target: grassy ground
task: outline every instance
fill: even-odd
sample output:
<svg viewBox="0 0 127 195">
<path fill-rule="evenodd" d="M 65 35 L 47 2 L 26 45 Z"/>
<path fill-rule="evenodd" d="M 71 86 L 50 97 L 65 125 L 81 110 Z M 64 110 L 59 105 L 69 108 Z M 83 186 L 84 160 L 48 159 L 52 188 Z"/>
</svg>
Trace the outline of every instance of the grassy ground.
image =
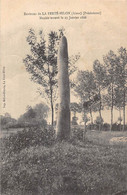
<svg viewBox="0 0 127 195">
<path fill-rule="evenodd" d="M 3 149 L 2 162 L 2 183 L 2 190 L 1 194 L 4 195 L 115 195 L 120 194 L 122 195 L 127 194 L 127 142 L 122 142 L 111 141 L 112 138 L 117 137 L 127 137 L 127 132 L 107 132 L 89 131 L 87 133 L 85 143 L 77 140 L 72 140 L 69 142 L 55 143 L 51 146 L 46 146 L 38 144 L 27 147 L 17 152 L 13 152 L 8 149 Z"/>
<path fill-rule="evenodd" d="M 88 140 L 93 142 L 95 144 L 110 145 L 120 145 L 120 146 L 125 144 L 126 146 L 127 142 L 126 144 L 123 140 L 123 143 L 121 139 L 121 142 L 112 142 L 112 138 L 116 137 L 120 138 L 118 137 L 122 138 L 123 137 L 127 138 L 127 131 L 123 132 L 124 131 L 118 132 L 120 131 L 100 131 L 102 132 L 98 131 L 88 131 L 87 134 L 87 138 Z"/>
</svg>

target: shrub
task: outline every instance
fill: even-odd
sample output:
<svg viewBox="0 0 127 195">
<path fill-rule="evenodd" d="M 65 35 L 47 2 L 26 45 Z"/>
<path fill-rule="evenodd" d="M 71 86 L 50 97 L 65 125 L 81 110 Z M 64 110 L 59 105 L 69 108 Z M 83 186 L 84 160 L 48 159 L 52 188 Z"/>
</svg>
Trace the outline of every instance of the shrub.
<svg viewBox="0 0 127 195">
<path fill-rule="evenodd" d="M 120 131 L 120 125 L 116 123 L 115 122 L 112 126 L 112 131 Z"/>
<path fill-rule="evenodd" d="M 78 125 L 77 120 L 79 119 L 77 117 L 73 116 L 72 119 L 72 125 Z"/>
<path fill-rule="evenodd" d="M 110 125 L 108 123 L 104 123 L 102 129 L 105 131 L 109 131 L 110 129 Z"/>
<path fill-rule="evenodd" d="M 87 126 L 87 130 L 95 130 L 96 129 L 96 125 L 91 123 L 90 122 Z"/>
<path fill-rule="evenodd" d="M 55 133 L 53 129 L 51 128 L 44 128 L 34 127 L 31 127 L 27 128 L 23 129 L 25 130 L 20 131 L 13 135 L 8 136 L 10 137 L 4 138 L 3 139 L 4 149 L 6 149 L 10 152 L 12 152 L 16 153 L 20 151 L 25 148 L 32 146 L 40 145 L 49 146 L 53 144 L 55 139 Z"/>
<path fill-rule="evenodd" d="M 83 129 L 76 127 L 78 128 L 74 127 L 72 128 L 71 129 L 71 140 L 83 140 Z"/>
</svg>

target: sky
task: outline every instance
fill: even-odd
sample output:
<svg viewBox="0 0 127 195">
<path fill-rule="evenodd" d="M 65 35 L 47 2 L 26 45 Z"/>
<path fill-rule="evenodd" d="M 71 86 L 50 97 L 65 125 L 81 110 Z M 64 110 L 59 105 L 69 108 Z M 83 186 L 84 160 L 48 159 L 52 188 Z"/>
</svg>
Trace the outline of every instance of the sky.
<svg viewBox="0 0 127 195">
<path fill-rule="evenodd" d="M 0 20 L 1 32 L 1 63 L 1 84 L 3 77 L 3 67 L 5 67 L 5 79 L 6 85 L 5 92 L 6 106 L 4 107 L 2 101 L 2 114 L 9 112 L 13 118 L 17 118 L 25 112 L 27 105 L 33 106 L 41 102 L 46 101 L 35 92 L 39 86 L 31 81 L 29 73 L 27 73 L 24 65 L 23 60 L 27 54 L 30 54 L 30 49 L 26 39 L 29 29 L 32 28 L 38 33 L 40 29 L 44 31 L 45 35 L 51 30 L 57 30 L 62 27 L 64 27 L 66 31 L 66 35 L 68 42 L 68 49 L 69 55 L 80 53 L 81 56 L 76 65 L 80 70 L 92 70 L 93 60 L 99 59 L 102 63 L 103 55 L 106 55 L 112 49 L 115 53 L 122 46 L 127 48 L 127 0 L 75 0 L 71 1 L 65 0 L 37 0 L 22 0 L 19 4 L 19 0 L 1 0 L 1 11 L 0 9 L 1 16 Z M 65 19 L 53 20 L 39 19 L 38 15 L 34 16 L 24 15 L 24 12 L 28 13 L 57 12 L 55 11 L 64 12 L 97 12 L 102 13 L 97 15 L 93 14 L 87 14 L 87 19 L 75 19 L 69 20 Z M 103 113 L 104 120 L 108 122 L 110 118 L 110 111 L 105 110 Z M 116 121 L 118 117 L 117 111 L 114 112 L 114 121 Z M 71 93 L 71 101 L 76 101 L 76 99 Z M 1 93 L 3 90 L 3 86 L 2 84 Z M 1 102 L 3 97 L 1 95 Z"/>
</svg>

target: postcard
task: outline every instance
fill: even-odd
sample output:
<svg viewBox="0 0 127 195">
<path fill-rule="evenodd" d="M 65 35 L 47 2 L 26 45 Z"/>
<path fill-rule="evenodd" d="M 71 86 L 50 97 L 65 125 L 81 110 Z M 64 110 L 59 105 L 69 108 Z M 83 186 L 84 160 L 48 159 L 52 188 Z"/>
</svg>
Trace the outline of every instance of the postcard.
<svg viewBox="0 0 127 195">
<path fill-rule="evenodd" d="M 15 195 L 58 195 L 114 195 L 127 194 L 127 119 L 127 29 L 127 0 L 73 0 L 69 1 L 65 0 L 30 0 L 26 1 L 8 0 L 1 0 L 0 21 L 1 30 L 0 35 L 0 78 L 1 88 L 0 92 L 1 118 L 1 130 L 0 135 L 1 143 L 1 194 L 6 195 L 12 194 Z"/>
</svg>

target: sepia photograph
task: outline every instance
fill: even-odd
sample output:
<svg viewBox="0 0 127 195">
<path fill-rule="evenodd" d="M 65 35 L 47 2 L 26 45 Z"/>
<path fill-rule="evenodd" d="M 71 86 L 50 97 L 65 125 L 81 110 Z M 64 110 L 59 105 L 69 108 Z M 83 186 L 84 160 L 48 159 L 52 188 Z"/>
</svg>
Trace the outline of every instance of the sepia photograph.
<svg viewBox="0 0 127 195">
<path fill-rule="evenodd" d="M 0 5 L 0 102 L 0 150 L 1 154 L 0 171 L 0 195 L 127 195 L 127 0 L 73 0 L 69 1 L 65 0 L 31 0 L 18 2 L 18 0 L 1 0 Z"/>
</svg>

